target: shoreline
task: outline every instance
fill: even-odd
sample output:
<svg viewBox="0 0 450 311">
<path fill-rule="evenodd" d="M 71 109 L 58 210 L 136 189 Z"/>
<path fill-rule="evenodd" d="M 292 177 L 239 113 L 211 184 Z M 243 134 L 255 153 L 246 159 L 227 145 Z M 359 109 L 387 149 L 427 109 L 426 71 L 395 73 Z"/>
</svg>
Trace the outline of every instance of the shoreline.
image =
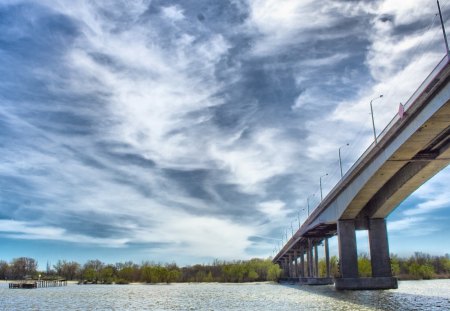
<svg viewBox="0 0 450 311">
<path fill-rule="evenodd" d="M 140 285 L 163 285 L 186 284 L 222 284 L 227 285 L 225 284 L 236 285 L 249 285 L 272 284 L 279 284 L 279 282 L 270 281 L 250 282 L 172 282 L 168 283 L 162 282 L 156 283 L 136 282 L 132 282 L 123 284 L 119 283 L 109 283 L 111 284 L 103 283 L 94 283 L 80 284 L 80 281 L 76 280 L 67 280 L 67 285 L 102 285 L 129 285 L 133 286 Z M 398 282 L 409 281 L 422 281 L 445 280 L 450 280 L 450 274 L 442 277 L 437 277 L 429 279 L 421 279 L 410 277 L 404 276 L 397 276 Z M 6 284 L 10 283 L 33 282 L 38 280 L 0 280 L 0 283 Z"/>
</svg>

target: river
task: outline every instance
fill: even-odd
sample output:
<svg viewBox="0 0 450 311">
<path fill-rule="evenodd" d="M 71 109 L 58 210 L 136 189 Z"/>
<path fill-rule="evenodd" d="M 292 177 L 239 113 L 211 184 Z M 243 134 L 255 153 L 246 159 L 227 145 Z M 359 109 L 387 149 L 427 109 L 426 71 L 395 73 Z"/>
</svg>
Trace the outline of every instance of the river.
<svg viewBox="0 0 450 311">
<path fill-rule="evenodd" d="M 213 283 L 191 284 L 150 285 L 80 285 L 70 284 L 65 287 L 29 289 L 9 289 L 6 283 L 0 284 L 0 310 L 122 310 L 281 310 L 285 311 L 296 310 L 408 310 L 450 310 L 450 280 L 432 280 L 428 281 L 400 281 L 398 290 L 372 291 L 337 291 L 331 286 L 317 286 L 319 287 L 284 285 L 265 283 L 239 284 L 219 284 Z"/>
</svg>

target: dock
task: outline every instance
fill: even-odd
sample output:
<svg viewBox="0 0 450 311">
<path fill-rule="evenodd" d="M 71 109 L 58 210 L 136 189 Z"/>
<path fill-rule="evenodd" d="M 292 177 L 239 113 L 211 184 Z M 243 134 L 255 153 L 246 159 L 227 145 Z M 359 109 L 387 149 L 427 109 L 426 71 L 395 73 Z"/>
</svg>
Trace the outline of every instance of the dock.
<svg viewBox="0 0 450 311">
<path fill-rule="evenodd" d="M 13 289 L 17 288 L 28 289 L 39 288 L 56 287 L 67 286 L 67 280 L 63 279 L 59 280 L 42 280 L 24 281 L 9 283 L 9 288 L 13 288 Z"/>
</svg>

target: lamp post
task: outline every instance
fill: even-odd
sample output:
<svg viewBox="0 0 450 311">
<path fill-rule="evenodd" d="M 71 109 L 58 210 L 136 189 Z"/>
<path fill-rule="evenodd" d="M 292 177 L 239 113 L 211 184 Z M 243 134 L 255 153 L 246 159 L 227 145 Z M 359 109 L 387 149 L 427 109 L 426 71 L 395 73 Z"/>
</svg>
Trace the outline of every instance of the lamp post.
<svg viewBox="0 0 450 311">
<path fill-rule="evenodd" d="M 377 139 L 375 127 L 373 111 L 372 102 L 375 100 L 383 97 L 383 95 L 379 95 L 378 97 L 374 98 L 370 101 L 370 105 L 372 121 L 373 127 L 373 131 L 375 144 L 377 144 Z"/>
<path fill-rule="evenodd" d="M 327 173 L 324 175 L 320 176 L 320 189 L 321 201 L 323 200 L 322 187 L 322 181 L 321 181 L 323 177 L 328 176 L 328 173 Z"/>
<path fill-rule="evenodd" d="M 442 29 L 445 42 L 446 49 L 447 53 L 447 56 L 450 56 L 450 50 L 448 45 L 447 36 L 446 34 L 443 20 L 440 6 L 439 1 L 440 0 L 437 0 L 437 4 L 440 18 L 441 24 Z"/>
<path fill-rule="evenodd" d="M 341 155 L 341 148 L 346 147 L 344 146 L 349 146 L 349 143 L 346 143 L 346 145 L 340 146 L 338 150 L 339 156 L 339 164 L 340 166 L 341 180 L 343 176 L 342 166 Z"/>
</svg>

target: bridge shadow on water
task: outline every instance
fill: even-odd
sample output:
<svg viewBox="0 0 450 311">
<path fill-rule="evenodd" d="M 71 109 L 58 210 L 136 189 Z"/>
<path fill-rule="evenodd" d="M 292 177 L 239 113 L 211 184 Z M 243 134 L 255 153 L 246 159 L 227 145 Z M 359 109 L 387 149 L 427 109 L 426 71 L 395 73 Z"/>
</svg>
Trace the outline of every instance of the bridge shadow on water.
<svg viewBox="0 0 450 311">
<path fill-rule="evenodd" d="M 406 293 L 399 290 L 365 290 L 355 291 L 347 290 L 339 291 L 335 289 L 333 285 L 326 285 L 316 286 L 304 285 L 280 284 L 283 286 L 291 288 L 313 296 L 318 295 L 326 298 L 338 300 L 347 303 L 349 307 L 357 305 L 366 308 L 378 310 L 393 310 L 397 311 L 404 310 L 450 310 L 450 299 L 438 296 L 422 295 Z M 347 309 L 345 310 L 355 310 L 351 308 Z"/>
</svg>

